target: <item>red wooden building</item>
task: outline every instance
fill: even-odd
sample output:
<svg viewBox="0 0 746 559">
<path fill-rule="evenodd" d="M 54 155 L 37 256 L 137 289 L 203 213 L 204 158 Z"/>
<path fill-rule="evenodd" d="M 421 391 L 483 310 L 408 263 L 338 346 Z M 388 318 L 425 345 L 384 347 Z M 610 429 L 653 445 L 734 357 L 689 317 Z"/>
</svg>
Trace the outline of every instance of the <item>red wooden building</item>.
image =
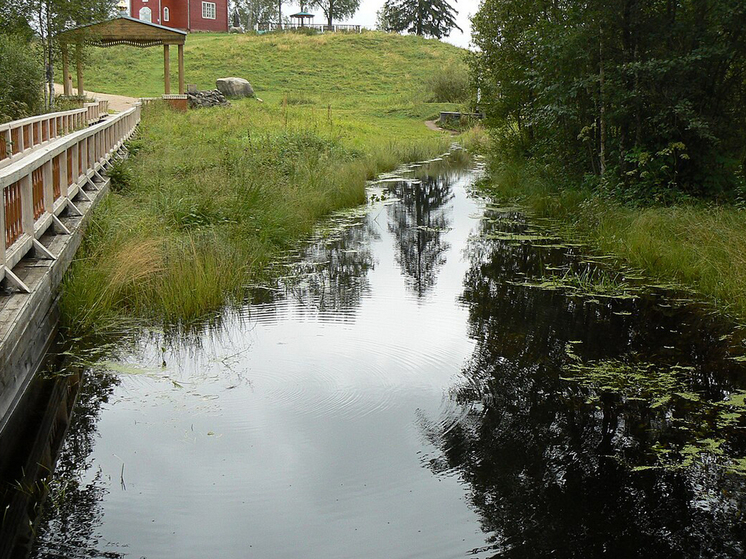
<svg viewBox="0 0 746 559">
<path fill-rule="evenodd" d="M 229 27 L 228 8 L 228 0 L 130 0 L 130 16 L 133 18 L 187 31 L 203 31 L 228 32 Z"/>
</svg>

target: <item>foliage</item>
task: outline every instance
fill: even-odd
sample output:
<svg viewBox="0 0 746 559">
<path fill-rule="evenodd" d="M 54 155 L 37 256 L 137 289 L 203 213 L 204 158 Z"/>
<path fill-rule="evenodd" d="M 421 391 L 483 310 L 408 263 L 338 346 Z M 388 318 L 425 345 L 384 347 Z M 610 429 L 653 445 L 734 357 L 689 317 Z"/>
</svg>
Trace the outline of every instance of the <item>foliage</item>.
<svg viewBox="0 0 746 559">
<path fill-rule="evenodd" d="M 10 34 L 29 41 L 34 37 L 34 31 L 29 24 L 27 17 L 27 6 L 31 4 L 26 0 L 16 0 L 12 2 L 6 1 L 0 2 L 0 34 Z"/>
<path fill-rule="evenodd" d="M 439 39 L 450 34 L 450 31 L 454 28 L 461 30 L 456 23 L 455 17 L 457 13 L 447 0 L 387 0 L 378 15 L 379 24 L 384 26 L 385 31 L 406 32 L 422 36 L 434 37 Z"/>
<path fill-rule="evenodd" d="M 234 13 L 238 14 L 239 23 L 244 26 L 244 29 L 249 30 L 254 29 L 255 25 L 259 23 L 263 23 L 273 21 L 277 8 L 276 0 L 233 0 Z"/>
<path fill-rule="evenodd" d="M 353 16 L 359 8 L 360 4 L 360 0 L 312 0 L 308 5 L 317 7 L 322 10 L 327 20 L 327 25 L 331 27 L 333 23 L 333 19 L 344 20 Z"/>
<path fill-rule="evenodd" d="M 54 67 L 56 56 L 55 44 L 57 35 L 65 30 L 75 26 L 106 19 L 110 14 L 115 4 L 115 0 L 77 0 L 73 2 L 66 0 L 23 0 L 19 5 L 19 13 L 30 22 L 37 31 L 42 48 L 47 88 L 47 98 L 50 108 L 54 102 L 54 91 L 53 87 Z"/>
<path fill-rule="evenodd" d="M 439 69 L 427 79 L 426 84 L 427 90 L 430 92 L 432 101 L 445 103 L 459 103 L 466 102 L 469 98 L 471 91 L 470 77 L 466 69 L 463 64 L 452 64 Z"/>
<path fill-rule="evenodd" d="M 474 18 L 474 42 L 477 47 L 472 64 L 500 150 L 515 150 L 577 176 L 595 175 L 597 185 L 628 200 L 671 202 L 686 196 L 730 196 L 741 183 L 746 153 L 746 113 L 742 108 L 746 93 L 746 33 L 746 4 L 740 0 L 624 0 L 559 3 L 551 1 L 485 0 Z"/>
<path fill-rule="evenodd" d="M 43 81 L 42 68 L 35 54 L 31 43 L 21 37 L 13 35 L 0 34 L 0 122 L 13 120 L 41 112 L 43 107 L 42 87 Z"/>
</svg>

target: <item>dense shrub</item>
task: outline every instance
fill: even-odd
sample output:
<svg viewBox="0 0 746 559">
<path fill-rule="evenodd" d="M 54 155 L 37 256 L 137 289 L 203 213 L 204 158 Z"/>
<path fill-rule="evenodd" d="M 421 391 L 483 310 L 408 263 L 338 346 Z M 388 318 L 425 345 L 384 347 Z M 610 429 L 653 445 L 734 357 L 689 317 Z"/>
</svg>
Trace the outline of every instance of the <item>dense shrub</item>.
<svg viewBox="0 0 746 559">
<path fill-rule="evenodd" d="M 498 150 L 503 153 L 511 149 L 580 178 L 594 174 L 598 185 L 631 200 L 674 202 L 684 196 L 719 198 L 734 196 L 742 186 L 746 149 L 746 113 L 743 109 L 746 96 L 746 4 L 741 0 L 631 0 L 567 2 L 508 0 L 484 0 L 474 19 L 474 66 L 491 126 L 502 143 Z"/>
<path fill-rule="evenodd" d="M 433 102 L 444 102 L 461 103 L 468 100 L 470 92 L 470 80 L 467 68 L 462 64 L 450 64 L 431 76 L 426 82 L 426 86 Z"/>
<path fill-rule="evenodd" d="M 41 112 L 43 108 L 43 68 L 39 61 L 34 54 L 34 50 L 29 43 L 14 35 L 0 34 L 0 122 L 12 120 Z"/>
</svg>

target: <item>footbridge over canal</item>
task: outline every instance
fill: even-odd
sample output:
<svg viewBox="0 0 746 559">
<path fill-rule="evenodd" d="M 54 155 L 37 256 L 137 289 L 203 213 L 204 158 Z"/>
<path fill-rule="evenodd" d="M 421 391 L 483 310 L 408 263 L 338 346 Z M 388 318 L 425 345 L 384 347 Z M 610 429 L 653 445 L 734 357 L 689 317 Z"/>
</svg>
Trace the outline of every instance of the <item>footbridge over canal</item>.
<svg viewBox="0 0 746 559">
<path fill-rule="evenodd" d="M 0 125 L 0 184 L 4 200 L 0 207 L 0 279 L 4 288 L 0 292 L 0 436 L 7 431 L 28 387 L 41 364 L 53 338 L 58 320 L 56 305 L 61 281 L 79 246 L 92 210 L 108 192 L 109 180 L 105 174 L 114 159 L 124 154 L 123 143 L 132 136 L 140 120 L 140 104 L 119 114 L 108 115 L 105 102 L 95 102 L 75 110 L 48 114 Z"/>
</svg>

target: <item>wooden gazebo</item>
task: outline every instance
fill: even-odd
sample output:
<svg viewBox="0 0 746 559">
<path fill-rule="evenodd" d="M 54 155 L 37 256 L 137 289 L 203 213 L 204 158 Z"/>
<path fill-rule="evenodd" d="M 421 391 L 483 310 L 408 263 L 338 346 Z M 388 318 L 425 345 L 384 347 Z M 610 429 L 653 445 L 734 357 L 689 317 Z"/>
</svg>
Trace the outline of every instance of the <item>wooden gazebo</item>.
<svg viewBox="0 0 746 559">
<path fill-rule="evenodd" d="M 101 47 L 107 47 L 119 45 L 130 45 L 140 47 L 147 47 L 163 45 L 164 53 L 164 86 L 165 94 L 170 94 L 170 66 L 169 49 L 170 45 L 178 45 L 178 68 L 179 94 L 185 94 L 184 75 L 184 46 L 186 38 L 186 32 L 121 15 L 121 16 L 102 22 L 77 27 L 59 34 L 58 38 L 62 52 L 64 91 L 64 95 L 72 95 L 72 89 L 69 73 L 69 46 L 74 44 L 76 51 L 76 60 L 78 87 L 78 95 L 84 96 L 82 64 L 82 48 L 83 44 Z"/>
<path fill-rule="evenodd" d="M 315 17 L 314 14 L 309 13 L 302 9 L 301 11 L 295 14 L 292 14 L 288 17 L 298 20 L 300 28 L 305 26 L 305 22 L 307 19 L 309 23 Z"/>
</svg>

